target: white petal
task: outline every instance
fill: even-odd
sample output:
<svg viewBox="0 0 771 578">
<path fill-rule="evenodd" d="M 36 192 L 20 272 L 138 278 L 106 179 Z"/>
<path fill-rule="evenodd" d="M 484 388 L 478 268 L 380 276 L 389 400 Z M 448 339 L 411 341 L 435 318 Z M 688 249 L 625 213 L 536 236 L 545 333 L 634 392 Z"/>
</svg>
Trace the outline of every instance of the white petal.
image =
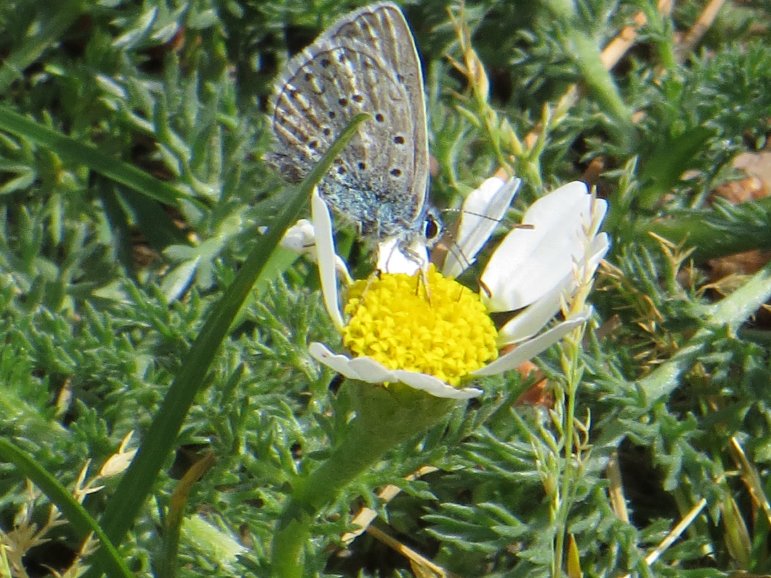
<svg viewBox="0 0 771 578">
<path fill-rule="evenodd" d="M 502 219 L 521 183 L 520 179 L 513 178 L 506 181 L 496 176 L 485 180 L 478 188 L 471 192 L 463 203 L 457 232 L 454 241 L 448 250 L 442 269 L 443 275 L 453 278 L 459 275 L 474 262 L 477 254 L 487 241 Z"/>
<path fill-rule="evenodd" d="M 344 355 L 335 354 L 324 345 L 318 342 L 312 342 L 308 347 L 309 352 L 316 360 L 337 372 L 350 379 L 363 380 L 362 378 L 350 364 L 351 358 Z"/>
<path fill-rule="evenodd" d="M 573 317 L 559 324 L 535 338 L 519 345 L 511 351 L 503 355 L 485 367 L 471 374 L 477 376 L 484 376 L 498 374 L 515 368 L 524 362 L 536 356 L 558 341 L 570 331 L 585 322 L 591 313 L 590 309 L 586 309 L 582 314 Z"/>
<path fill-rule="evenodd" d="M 563 298 L 567 296 L 575 286 L 573 276 L 569 275 L 556 288 L 544 295 L 534 303 L 527 307 L 505 324 L 499 330 L 497 339 L 499 346 L 516 343 L 529 338 L 538 333 L 560 310 Z"/>
<path fill-rule="evenodd" d="M 598 231 L 607 211 L 607 200 L 594 198 L 592 206 L 592 227 L 589 232 L 593 236 Z"/>
<path fill-rule="evenodd" d="M 320 362 L 348 378 L 371 383 L 398 382 L 399 380 L 393 371 L 386 368 L 374 359 L 367 357 L 352 358 L 341 354 L 335 354 L 324 345 L 318 342 L 314 342 L 309 345 L 309 353 Z"/>
<path fill-rule="evenodd" d="M 593 239 L 588 251 L 589 255 L 587 259 L 588 274 L 593 275 L 599 264 L 609 249 L 610 245 L 610 241 L 607 233 L 602 232 Z"/>
<path fill-rule="evenodd" d="M 316 241 L 321 288 L 325 306 L 336 328 L 340 331 L 344 324 L 338 301 L 336 266 L 337 256 L 335 252 L 330 211 L 326 203 L 320 196 L 315 187 L 311 199 L 311 205 L 312 217 Z"/>
<path fill-rule="evenodd" d="M 395 376 L 393 371 L 385 367 L 377 361 L 369 357 L 364 356 L 352 358 L 350 364 L 353 369 L 360 375 L 362 380 L 371 383 L 381 383 L 398 381 Z"/>
<path fill-rule="evenodd" d="M 480 395 L 482 391 L 475 388 L 467 388 L 461 389 L 453 387 L 432 376 L 420 373 L 398 370 L 389 370 L 372 358 L 366 357 L 351 358 L 344 355 L 334 353 L 321 343 L 314 342 L 309 345 L 309 353 L 320 362 L 348 378 L 371 383 L 399 382 L 409 386 L 426 392 L 437 397 L 457 399 L 468 399 Z"/>
<path fill-rule="evenodd" d="M 297 223 L 288 229 L 280 243 L 282 247 L 301 255 L 305 255 L 314 262 L 318 263 L 318 256 L 316 244 L 315 230 L 311 222 L 306 219 L 299 219 Z M 345 263 L 339 256 L 335 255 L 335 267 L 338 274 L 342 275 L 346 283 L 350 284 L 353 281 Z"/>
<path fill-rule="evenodd" d="M 377 249 L 377 270 L 386 273 L 403 273 L 412 275 L 422 268 L 428 267 L 428 253 L 425 239 L 417 236 L 408 247 L 401 247 L 403 240 L 397 237 L 390 237 L 379 243 Z"/>
<path fill-rule="evenodd" d="M 556 287 L 520 312 L 503 326 L 498 333 L 498 344 L 503 345 L 517 343 L 534 335 L 560 311 L 563 299 L 570 300 L 581 282 L 588 282 L 593 276 L 600 262 L 609 248 L 608 234 L 602 233 L 593 239 L 588 251 L 589 255 L 580 272 L 573 272 L 561 280 Z"/>
<path fill-rule="evenodd" d="M 421 373 L 398 370 L 392 371 L 397 381 L 416 389 L 424 391 L 436 397 L 455 399 L 469 399 L 481 395 L 483 391 L 476 388 L 465 388 L 461 389 L 449 385 L 437 378 L 433 376 Z"/>
<path fill-rule="evenodd" d="M 575 182 L 564 186 L 536 201 L 524 215 L 522 223 L 532 225 L 532 229 L 515 228 L 506 237 L 493 254 L 481 278 L 483 286 L 490 292 L 482 292 L 489 310 L 500 311 L 519 309 L 532 303 L 555 287 L 572 271 L 576 262 L 581 262 L 588 243 L 587 232 L 592 225 L 592 199 L 583 183 Z"/>
<path fill-rule="evenodd" d="M 315 236 L 313 226 L 309 220 L 305 219 L 299 219 L 297 223 L 288 229 L 285 234 L 280 243 L 282 247 L 299 254 L 310 254 L 315 261 L 316 259 Z"/>
</svg>

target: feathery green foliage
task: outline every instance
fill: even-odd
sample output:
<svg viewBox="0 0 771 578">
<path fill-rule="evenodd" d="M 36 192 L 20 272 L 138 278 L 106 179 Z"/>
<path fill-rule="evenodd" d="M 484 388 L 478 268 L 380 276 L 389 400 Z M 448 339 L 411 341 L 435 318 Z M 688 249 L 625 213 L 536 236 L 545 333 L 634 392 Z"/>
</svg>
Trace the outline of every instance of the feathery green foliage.
<svg viewBox="0 0 771 578">
<path fill-rule="evenodd" d="M 504 165 L 525 180 L 510 219 L 548 190 L 571 180 L 587 178 L 610 204 L 605 228 L 614 243 L 592 293 L 596 316 L 580 347 L 565 344 L 539 359 L 539 376 L 548 378 L 547 390 L 530 406 L 537 378 L 510 374 L 481 383 L 484 394 L 344 488 L 316 523 L 307 561 L 317 576 L 412 577 L 409 561 L 366 533 L 345 547 L 340 540 L 363 505 L 378 512 L 376 526 L 456 576 L 725 576 L 734 571 L 769 574 L 771 434 L 769 332 L 771 201 L 766 198 L 739 204 L 715 197 L 715 190 L 746 176 L 734 163 L 738 153 L 751 154 L 768 168 L 768 114 L 771 109 L 771 18 L 763 2 L 727 3 L 696 47 L 677 44 L 701 14 L 703 2 L 679 2 L 673 15 L 659 13 L 655 2 L 620 3 L 603 0 L 524 2 L 427 0 L 402 5 L 421 49 L 429 107 L 430 150 L 437 164 L 430 195 L 438 206 L 455 210 L 465 194 Z M 276 250 L 224 338 L 210 341 L 217 354 L 198 376 L 202 385 L 165 440 L 147 436 L 175 380 L 190 370 L 188 353 L 274 219 L 286 206 L 291 190 L 262 160 L 271 143 L 264 111 L 273 80 L 288 57 L 358 2 L 161 2 L 8 0 L 0 8 L 0 340 L 0 434 L 71 492 L 114 541 L 121 561 L 136 576 L 269 576 L 271 539 L 294 479 L 327 457 L 350 423 L 351 399 L 306 351 L 311 340 L 337 344 L 319 296 L 315 265 Z M 41 576 L 51 567 L 65 576 L 98 575 L 95 541 L 82 542 L 83 518 L 62 507 L 61 523 L 47 523 L 54 485 L 32 489 L 7 453 L 0 464 L 0 575 Z M 599 53 L 638 13 L 646 15 L 632 48 L 609 73 Z M 163 465 L 145 484 L 150 494 L 119 484 L 137 447 Z M 180 506 L 171 500 L 190 466 L 210 453 L 215 458 Z M 758 249 L 756 266 L 722 277 L 718 258 Z M 366 275 L 371 262 L 344 231 L 350 266 Z M 674 543 L 649 556 L 689 511 L 696 515 Z M 185 511 L 177 544 L 167 523 L 172 505 Z M 403 491 L 387 504 L 376 495 L 388 483 Z M 437 469 L 415 479 L 404 478 L 427 464 Z M 485 76 L 469 74 L 470 61 L 480 63 Z M 468 46 L 458 36 L 463 25 L 471 32 Z M 573 99 L 562 98 L 575 82 L 580 88 Z"/>
</svg>

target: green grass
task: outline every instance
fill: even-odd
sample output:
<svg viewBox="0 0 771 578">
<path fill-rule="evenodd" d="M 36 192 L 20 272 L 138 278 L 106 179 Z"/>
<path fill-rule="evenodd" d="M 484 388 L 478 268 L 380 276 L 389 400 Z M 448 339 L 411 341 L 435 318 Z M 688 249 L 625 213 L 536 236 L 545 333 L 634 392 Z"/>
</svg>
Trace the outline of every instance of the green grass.
<svg viewBox="0 0 771 578">
<path fill-rule="evenodd" d="M 328 457 L 348 426 L 349 392 L 306 353 L 310 341 L 338 344 L 319 297 L 315 265 L 275 249 L 276 239 L 308 192 L 283 183 L 262 160 L 270 141 L 264 103 L 286 58 L 357 3 L 301 2 L 185 3 L 61 2 L 51 5 L 25 0 L 0 5 L 0 340 L 0 576 L 42 576 L 50 567 L 68 577 L 103 570 L 110 576 L 270 576 L 271 542 L 294 481 Z M 457 208 L 465 194 L 504 165 L 524 179 L 510 223 L 537 197 L 571 180 L 588 178 L 610 205 L 605 225 L 613 243 L 590 298 L 597 314 L 581 345 L 567 342 L 537 360 L 555 399 L 550 410 L 515 403 L 535 380 L 514 374 L 484 381 L 482 398 L 459 406 L 421 438 L 400 447 L 342 491 L 315 522 L 306 556 L 309 576 L 412 576 L 408 560 L 365 533 L 342 555 L 341 537 L 364 504 L 379 511 L 376 527 L 457 576 L 591 576 L 716 576 L 771 573 L 768 548 L 771 447 L 771 332 L 766 304 L 771 297 L 771 266 L 761 258 L 759 267 L 716 280 L 714 259 L 750 249 L 771 250 L 770 198 L 737 205 L 713 197 L 717 187 L 745 176 L 731 165 L 736 155 L 766 150 L 771 100 L 771 18 L 764 1 L 727 4 L 694 48 L 683 51 L 677 41 L 698 19 L 704 3 L 684 2 L 666 16 L 652 2 L 469 2 L 462 13 L 437 0 L 404 5 L 425 63 L 431 147 L 437 165 L 430 196 L 440 208 Z M 647 18 L 632 47 L 609 73 L 599 53 L 640 10 Z M 372 263 L 348 234 L 341 242 L 356 273 L 366 277 Z M 688 513 L 684 530 L 651 561 L 648 557 Z M 404 492 L 386 504 L 375 497 L 385 484 L 397 484 Z M 427 464 L 439 469 L 409 482 L 404 477 Z M 125 451 L 140 449 L 130 469 Z M 472 31 L 461 42 L 456 26 Z M 96 523 L 100 534 L 85 540 Z"/>
</svg>

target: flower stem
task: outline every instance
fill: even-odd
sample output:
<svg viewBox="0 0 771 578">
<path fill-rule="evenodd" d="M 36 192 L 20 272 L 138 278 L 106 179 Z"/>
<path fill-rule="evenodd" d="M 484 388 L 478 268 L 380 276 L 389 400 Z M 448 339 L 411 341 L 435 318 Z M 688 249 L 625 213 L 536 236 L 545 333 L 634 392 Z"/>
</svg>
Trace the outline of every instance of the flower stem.
<svg viewBox="0 0 771 578">
<path fill-rule="evenodd" d="M 312 536 L 312 526 L 320 510 L 333 502 L 347 485 L 380 459 L 388 450 L 426 430 L 446 416 L 456 401 L 438 398 L 397 385 L 386 388 L 357 382 L 346 382 L 346 389 L 351 396 L 356 413 L 343 438 L 325 461 L 307 476 L 295 481 L 292 494 L 277 524 L 272 547 L 272 575 L 281 578 L 299 578 L 308 575 L 305 558 L 305 550 Z"/>
<path fill-rule="evenodd" d="M 569 514 L 575 494 L 574 483 L 576 468 L 575 460 L 580 459 L 577 453 L 574 457 L 575 435 L 575 413 L 577 392 L 580 379 L 579 359 L 580 341 L 583 335 L 584 327 L 580 327 L 567 338 L 563 350 L 562 365 L 565 376 L 565 389 L 563 395 L 563 411 L 562 422 L 564 459 L 562 468 L 560 489 L 558 493 L 559 501 L 557 505 L 556 522 L 556 531 L 552 572 L 552 577 L 559 578 L 563 575 L 562 568 L 566 545 L 567 530 Z"/>
</svg>

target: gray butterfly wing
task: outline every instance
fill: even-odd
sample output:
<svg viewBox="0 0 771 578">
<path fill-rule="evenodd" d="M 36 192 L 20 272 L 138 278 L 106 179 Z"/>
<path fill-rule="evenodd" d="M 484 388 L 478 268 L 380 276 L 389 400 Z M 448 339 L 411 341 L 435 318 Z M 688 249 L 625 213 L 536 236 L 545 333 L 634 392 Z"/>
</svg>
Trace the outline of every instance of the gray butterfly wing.
<svg viewBox="0 0 771 578">
<path fill-rule="evenodd" d="M 290 60 L 285 72 L 276 84 L 271 121 L 276 143 L 272 161 L 289 180 L 297 181 L 304 177 L 357 113 L 366 112 L 372 117 L 361 124 L 357 133 L 319 185 L 320 192 L 335 209 L 357 225 L 363 235 L 377 239 L 394 235 L 408 237 L 416 234 L 422 226 L 428 177 L 428 151 L 422 74 L 412 34 L 399 8 L 390 3 L 380 3 L 352 12 L 334 23 L 310 46 Z"/>
</svg>

